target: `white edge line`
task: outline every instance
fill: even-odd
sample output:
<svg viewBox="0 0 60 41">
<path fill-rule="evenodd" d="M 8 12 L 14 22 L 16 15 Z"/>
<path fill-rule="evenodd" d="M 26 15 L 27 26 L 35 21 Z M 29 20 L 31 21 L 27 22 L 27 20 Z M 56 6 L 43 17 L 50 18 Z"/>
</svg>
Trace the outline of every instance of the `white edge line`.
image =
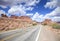
<svg viewBox="0 0 60 41">
<path fill-rule="evenodd" d="M 35 41 L 39 41 L 38 40 L 41 30 L 41 26 L 38 32 L 38 34 Z"/>
</svg>

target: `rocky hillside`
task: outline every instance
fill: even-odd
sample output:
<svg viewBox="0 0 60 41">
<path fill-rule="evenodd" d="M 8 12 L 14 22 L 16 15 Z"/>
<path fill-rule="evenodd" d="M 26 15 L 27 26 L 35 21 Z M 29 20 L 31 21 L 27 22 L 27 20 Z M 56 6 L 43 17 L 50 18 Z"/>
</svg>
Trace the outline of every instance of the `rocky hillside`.
<svg viewBox="0 0 60 41">
<path fill-rule="evenodd" d="M 2 17 L 0 17 L 0 31 L 5 31 L 14 29 L 19 28 L 24 28 L 28 26 L 31 26 L 33 22 L 28 16 L 23 16 L 17 17 L 19 16 L 13 16 L 13 15 L 9 18 L 5 15 L 2 14 Z"/>
<path fill-rule="evenodd" d="M 20 16 L 20 17 L 12 15 L 10 18 L 15 19 L 19 19 L 21 21 L 31 23 L 32 21 L 33 20 L 29 18 L 31 17 L 25 16 Z"/>
<path fill-rule="evenodd" d="M 44 25 L 51 25 L 53 23 L 51 19 L 46 19 L 41 23 Z"/>
</svg>

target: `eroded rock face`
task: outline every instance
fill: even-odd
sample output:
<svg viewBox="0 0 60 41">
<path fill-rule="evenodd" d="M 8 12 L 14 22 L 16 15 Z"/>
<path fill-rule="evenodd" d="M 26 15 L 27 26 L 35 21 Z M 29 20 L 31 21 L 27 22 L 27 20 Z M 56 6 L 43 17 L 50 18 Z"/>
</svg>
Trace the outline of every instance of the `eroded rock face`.
<svg viewBox="0 0 60 41">
<path fill-rule="evenodd" d="M 30 17 L 26 16 L 19 16 L 19 17 L 14 15 L 10 15 L 12 16 L 7 18 L 8 17 L 4 14 L 1 14 L 0 21 L 0 31 L 4 31 L 11 30 L 18 28 L 24 28 L 28 26 L 31 26 L 33 22 L 31 18 L 30 20 Z"/>
<path fill-rule="evenodd" d="M 28 22 L 32 22 L 32 18 L 31 20 L 30 17 L 26 16 L 22 16 L 18 18 L 21 19 L 23 21 Z"/>
<path fill-rule="evenodd" d="M 10 19 L 11 18 L 17 19 L 18 17 L 19 16 L 11 15 Z"/>
<path fill-rule="evenodd" d="M 9 18 L 1 18 L 0 16 L 0 31 L 5 31 L 14 29 L 19 28 L 23 28 L 31 25 L 32 24 L 32 20 L 27 16 L 23 16 L 19 17 L 15 16 L 13 16 Z M 5 15 L 4 17 L 6 17 Z"/>
<path fill-rule="evenodd" d="M 19 16 L 12 15 L 10 18 L 18 19 L 23 22 L 27 22 L 31 23 L 32 21 L 33 20 L 29 18 L 31 17 L 26 16 L 22 16 L 18 17 Z"/>
<path fill-rule="evenodd" d="M 45 25 L 50 25 L 52 22 L 52 20 L 50 19 L 44 19 L 46 20 L 41 23 Z"/>
</svg>

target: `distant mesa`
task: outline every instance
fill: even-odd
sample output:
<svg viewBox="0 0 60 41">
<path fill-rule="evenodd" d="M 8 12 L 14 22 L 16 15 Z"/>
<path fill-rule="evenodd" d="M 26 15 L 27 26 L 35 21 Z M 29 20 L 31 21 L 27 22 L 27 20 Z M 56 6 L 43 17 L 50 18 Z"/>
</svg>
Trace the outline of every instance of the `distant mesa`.
<svg viewBox="0 0 60 41">
<path fill-rule="evenodd" d="M 46 19 L 41 23 L 45 25 L 50 25 L 52 22 L 52 20 L 50 19 Z"/>
<path fill-rule="evenodd" d="M 56 22 L 59 24 L 60 24 L 60 22 Z"/>
</svg>

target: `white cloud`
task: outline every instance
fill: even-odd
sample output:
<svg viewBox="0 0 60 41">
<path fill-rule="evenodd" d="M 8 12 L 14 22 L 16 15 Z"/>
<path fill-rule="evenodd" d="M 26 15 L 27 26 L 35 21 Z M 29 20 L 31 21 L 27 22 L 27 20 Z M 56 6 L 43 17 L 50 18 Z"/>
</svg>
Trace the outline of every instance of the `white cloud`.
<svg viewBox="0 0 60 41">
<path fill-rule="evenodd" d="M 46 9 L 47 7 L 52 9 L 53 8 L 54 8 L 56 9 L 54 10 L 48 14 L 45 15 L 48 16 L 48 17 L 52 19 L 52 20 L 57 22 L 58 20 L 60 23 L 60 0 L 50 0 L 50 2 L 47 2 L 45 6 Z M 55 7 L 56 7 L 57 8 L 55 8 Z M 51 17 L 52 17 L 53 18 L 51 18 Z"/>
<path fill-rule="evenodd" d="M 44 19 L 50 19 L 52 18 L 48 15 L 50 14 L 46 14 L 44 17 Z"/>
<path fill-rule="evenodd" d="M 33 20 L 37 18 L 39 18 L 39 16 L 40 16 L 38 12 L 36 12 L 33 17 Z"/>
<path fill-rule="evenodd" d="M 0 5 L 10 6 L 19 4 L 24 3 L 25 3 L 25 6 L 29 6 L 37 4 L 40 0 L 0 0 Z"/>
<path fill-rule="evenodd" d="M 26 5 L 27 6 L 35 5 L 41 1 L 39 0 L 29 0 L 31 1 L 27 0 Z"/>
<path fill-rule="evenodd" d="M 60 7 L 57 7 L 56 9 L 49 13 L 45 15 L 40 15 L 37 11 L 32 18 L 34 20 L 40 22 L 44 21 L 46 19 L 51 19 L 51 20 L 56 22 L 60 21 Z"/>
<path fill-rule="evenodd" d="M 59 19 L 60 15 L 60 7 L 57 7 L 56 9 L 49 13 L 44 16 L 45 19 L 50 19 L 57 22 L 58 21 L 60 21 L 60 17 Z"/>
<path fill-rule="evenodd" d="M 45 15 L 39 15 L 39 13 L 37 12 L 33 15 L 32 19 L 37 21 L 40 22 L 44 21 L 45 19 L 49 19 L 57 21 L 60 21 L 60 18 L 59 18 L 60 16 L 60 2 L 59 4 L 60 1 L 58 0 L 51 0 L 51 1 L 46 3 L 45 8 L 47 8 L 47 7 L 51 9 L 57 7 L 56 9 L 49 13 Z M 59 17 L 55 18 L 57 16 L 59 16 Z"/>
<path fill-rule="evenodd" d="M 31 7 L 27 7 L 29 8 L 23 8 L 26 10 L 33 10 L 35 8 Z"/>
<path fill-rule="evenodd" d="M 7 6 L 0 5 L 0 7 L 5 8 L 7 8 Z"/>
<path fill-rule="evenodd" d="M 50 2 L 47 2 L 45 6 L 45 8 L 49 7 L 50 8 L 60 7 L 60 0 L 50 0 Z"/>
<path fill-rule="evenodd" d="M 38 21 L 36 22 L 43 22 L 45 19 L 49 19 L 53 20 L 53 18 L 50 13 L 49 13 L 45 15 L 41 15 L 37 12 L 33 15 L 32 20 Z"/>
<path fill-rule="evenodd" d="M 38 22 L 42 22 L 46 19 L 51 19 L 50 15 L 49 14 L 43 15 L 41 15 L 37 12 L 33 15 L 32 20 L 34 20 Z"/>
<path fill-rule="evenodd" d="M 27 7 L 20 5 L 18 6 L 12 6 L 8 11 L 9 14 L 14 14 L 12 15 L 17 14 L 19 14 L 17 13 L 24 15 L 25 15 L 27 10 L 32 10 L 34 8 L 32 7 L 25 8 Z"/>
<path fill-rule="evenodd" d="M 0 5 L 6 5 L 6 6 L 11 6 L 11 8 L 8 11 L 9 14 L 13 14 L 13 15 L 18 14 L 18 13 L 22 15 L 28 15 L 26 11 L 30 10 L 30 11 L 34 9 L 34 7 L 30 7 L 33 6 L 40 2 L 40 0 L 10 0 L 9 2 L 8 0 L 2 0 L 2 1 L 0 1 L 1 4 Z M 7 5 L 6 3 L 8 3 Z M 24 5 L 22 3 L 24 3 Z M 17 5 L 18 3 L 19 5 Z M 3 3 L 3 2 L 5 2 Z M 4 3 L 5 3 L 5 4 Z M 32 15 L 32 14 L 31 15 Z"/>
<path fill-rule="evenodd" d="M 13 15 L 18 14 L 23 15 L 30 16 L 34 15 L 31 13 L 26 13 L 27 10 L 32 10 L 33 8 L 34 7 L 29 7 L 27 8 L 21 5 L 19 6 L 12 6 L 8 11 L 9 14 Z"/>
<path fill-rule="evenodd" d="M 56 22 L 60 22 L 60 17 L 54 17 L 52 20 Z"/>
<path fill-rule="evenodd" d="M 34 20 L 38 22 L 42 22 L 44 20 L 43 15 L 39 15 L 39 13 L 37 12 L 33 15 L 32 20 Z"/>
<path fill-rule="evenodd" d="M 12 7 L 8 10 L 9 15 L 10 14 L 14 14 L 12 15 L 18 14 L 18 13 L 22 15 L 26 15 L 28 13 L 25 11 L 29 10 L 33 10 L 34 7 L 30 7 L 33 6 L 40 2 L 40 0 L 0 0 L 0 5 L 2 8 L 6 8 L 8 6 Z M 24 4 L 25 5 L 22 4 L 23 2 Z"/>
<path fill-rule="evenodd" d="M 33 16 L 33 13 L 28 13 L 30 14 L 26 14 L 26 16 Z"/>
<path fill-rule="evenodd" d="M 5 11 L 1 10 L 0 9 L 0 14 L 5 14 Z"/>
<path fill-rule="evenodd" d="M 52 16 L 60 16 L 60 7 L 57 7 L 57 8 L 48 15 Z"/>
<path fill-rule="evenodd" d="M 8 10 L 8 13 L 13 15 L 18 14 L 22 14 L 22 15 L 26 14 L 25 10 L 21 7 L 23 6 L 12 6 L 14 7 L 10 7 L 12 8 Z"/>
</svg>

